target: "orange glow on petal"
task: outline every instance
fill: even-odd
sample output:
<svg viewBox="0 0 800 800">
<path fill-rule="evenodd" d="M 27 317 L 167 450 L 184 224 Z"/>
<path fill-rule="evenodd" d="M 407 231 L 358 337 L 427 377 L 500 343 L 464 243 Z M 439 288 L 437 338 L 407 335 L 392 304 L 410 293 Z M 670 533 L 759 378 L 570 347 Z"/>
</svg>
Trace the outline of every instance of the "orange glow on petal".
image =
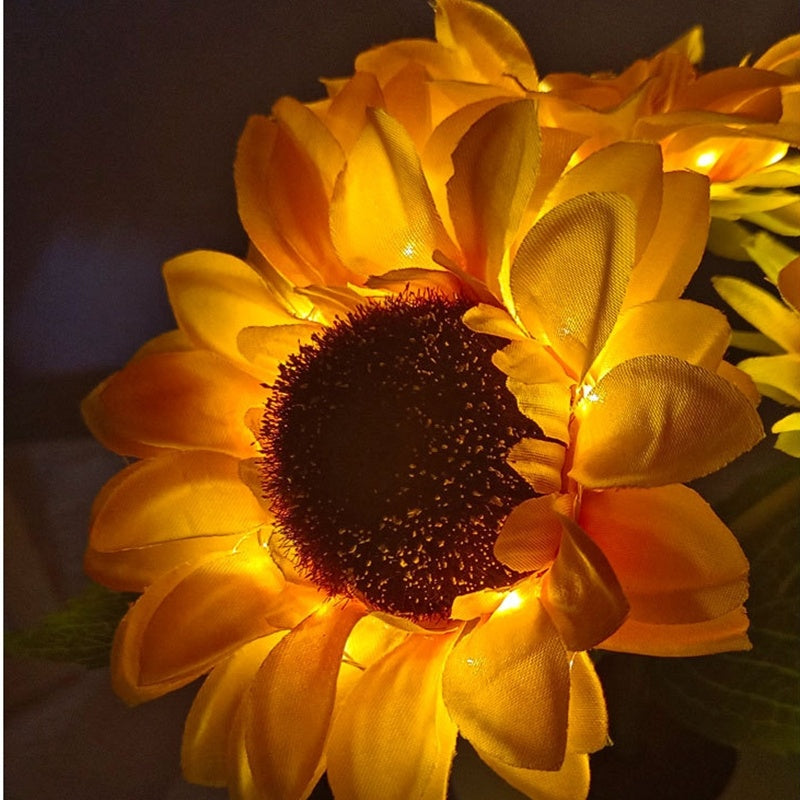
<svg viewBox="0 0 800 800">
<path fill-rule="evenodd" d="M 464 637 L 456 646 L 447 662 L 443 677 L 444 700 L 451 717 L 457 724 L 460 732 L 481 752 L 505 764 L 526 769 L 558 769 L 563 762 L 566 743 L 569 675 L 567 654 L 554 626 L 535 596 L 534 583 L 517 587 L 526 602 L 495 614 Z"/>
</svg>

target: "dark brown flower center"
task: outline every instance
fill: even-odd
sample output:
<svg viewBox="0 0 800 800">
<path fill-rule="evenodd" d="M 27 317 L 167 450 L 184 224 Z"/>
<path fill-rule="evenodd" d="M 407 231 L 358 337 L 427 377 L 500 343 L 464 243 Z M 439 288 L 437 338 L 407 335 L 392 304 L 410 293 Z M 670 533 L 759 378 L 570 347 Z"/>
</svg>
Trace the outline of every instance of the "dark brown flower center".
<svg viewBox="0 0 800 800">
<path fill-rule="evenodd" d="M 301 568 L 326 592 L 359 598 L 372 608 L 422 621 L 448 617 L 455 596 L 476 590 L 506 586 L 519 576 L 494 559 L 493 546 L 504 518 L 518 503 L 534 495 L 530 487 L 506 463 L 507 452 L 521 437 L 542 436 L 537 426 L 522 415 L 490 357 L 505 342 L 470 331 L 460 320 L 470 304 L 464 299 L 408 294 L 364 305 L 317 336 L 282 365 L 263 418 L 261 467 L 264 491 L 275 512 L 278 528 L 294 545 Z"/>
</svg>

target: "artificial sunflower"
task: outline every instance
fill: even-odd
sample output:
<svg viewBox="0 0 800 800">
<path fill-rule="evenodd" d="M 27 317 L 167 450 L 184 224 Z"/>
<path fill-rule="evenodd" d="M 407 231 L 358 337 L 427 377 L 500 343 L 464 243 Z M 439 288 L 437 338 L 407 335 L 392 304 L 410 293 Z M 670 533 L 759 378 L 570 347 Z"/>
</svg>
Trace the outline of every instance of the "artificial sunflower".
<svg viewBox="0 0 800 800">
<path fill-rule="evenodd" d="M 791 248 L 763 232 L 752 235 L 740 228 L 738 239 L 740 247 L 760 266 L 767 278 L 779 291 L 780 299 L 768 290 L 737 277 L 721 276 L 713 279 L 714 286 L 720 295 L 746 320 L 758 329 L 759 333 L 738 332 L 733 345 L 760 354 L 741 361 L 738 366 L 752 377 L 761 393 L 783 404 L 795 407 L 800 406 L 800 255 Z M 793 412 L 773 423 L 772 432 L 778 434 L 775 447 L 793 456 L 800 457 L 800 412 Z"/>
<path fill-rule="evenodd" d="M 324 771 L 337 798 L 443 798 L 459 731 L 498 774 L 530 796 L 581 798 L 588 792 L 588 756 L 607 739 L 603 694 L 585 650 L 596 645 L 637 652 L 693 654 L 747 646 L 744 602 L 747 564 L 731 534 L 696 494 L 677 484 L 720 467 L 762 436 L 747 377 L 721 360 L 729 332 L 720 314 L 678 298 L 700 258 L 708 222 L 706 178 L 664 171 L 658 146 L 622 143 L 600 151 L 563 175 L 575 137 L 540 134 L 533 100 L 515 98 L 445 115 L 420 145 L 357 74 L 326 104 L 307 106 L 285 98 L 270 117 L 251 119 L 241 141 L 235 169 L 240 212 L 253 246 L 247 260 L 203 251 L 168 262 L 164 277 L 179 329 L 153 341 L 85 400 L 84 416 L 99 441 L 136 460 L 106 486 L 95 503 L 86 562 L 88 573 L 111 588 L 144 592 L 120 625 L 111 659 L 114 687 L 130 703 L 157 697 L 210 672 L 187 719 L 182 765 L 189 780 L 228 787 L 236 798 L 306 797 Z"/>
<path fill-rule="evenodd" d="M 704 55 L 703 30 L 698 26 L 649 59 L 640 59 L 618 75 L 605 72 L 587 76 L 576 73 L 552 73 L 540 79 L 531 55 L 518 32 L 494 10 L 469 0 L 442 0 L 436 4 L 435 40 L 399 40 L 363 53 L 355 60 L 356 73 L 383 95 L 387 109 L 405 125 L 419 146 L 439 122 L 457 109 L 524 96 L 539 99 L 539 123 L 544 130 L 570 134 L 577 139 L 573 163 L 610 144 L 621 141 L 648 141 L 661 145 L 666 170 L 690 169 L 710 177 L 713 217 L 725 220 L 744 219 L 781 235 L 800 235 L 800 203 L 794 190 L 800 183 L 800 162 L 790 149 L 800 145 L 800 87 L 797 77 L 800 54 L 800 34 L 780 41 L 750 65 L 747 58 L 741 64 L 703 74 L 697 67 Z M 328 81 L 332 104 L 346 81 Z"/>
</svg>

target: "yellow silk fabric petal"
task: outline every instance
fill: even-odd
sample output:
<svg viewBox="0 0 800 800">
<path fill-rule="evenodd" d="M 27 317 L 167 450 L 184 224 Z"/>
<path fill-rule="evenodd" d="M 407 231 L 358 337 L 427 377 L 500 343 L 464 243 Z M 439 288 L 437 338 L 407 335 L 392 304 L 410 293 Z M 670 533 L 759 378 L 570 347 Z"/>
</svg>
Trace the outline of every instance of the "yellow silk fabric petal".
<svg viewBox="0 0 800 800">
<path fill-rule="evenodd" d="M 588 756 L 580 753 L 567 752 L 561 767 L 555 771 L 549 771 L 522 769 L 505 764 L 479 751 L 479 755 L 485 763 L 511 786 L 532 800 L 584 800 L 588 796 L 590 780 L 590 769 Z"/>
<path fill-rule="evenodd" d="M 211 556 L 197 562 L 182 565 L 149 587 L 125 616 L 117 631 L 112 650 L 112 680 L 115 690 L 126 702 L 133 703 L 153 698 L 186 684 L 204 673 L 238 647 L 275 630 L 265 618 L 283 583 L 283 578 L 268 555 L 255 545 L 249 545 L 231 554 Z"/>
<path fill-rule="evenodd" d="M 223 454 L 197 451 L 193 452 L 176 452 L 134 463 L 115 476 L 98 498 L 93 508 L 90 532 L 90 544 L 100 551 L 117 551 L 151 546 L 178 539 L 211 538 L 237 533 L 241 535 L 269 523 L 265 510 L 239 478 L 239 460 Z"/>
<path fill-rule="evenodd" d="M 341 147 L 333 135 L 318 116 L 304 104 L 289 96 L 284 96 L 275 103 L 272 109 L 273 115 L 283 123 L 316 167 L 322 179 L 326 195 L 330 198 L 337 177 L 344 165 L 345 158 Z"/>
<path fill-rule="evenodd" d="M 479 303 L 466 311 L 461 320 L 470 330 L 513 340 L 520 340 L 525 336 L 506 310 L 487 304 Z"/>
<path fill-rule="evenodd" d="M 241 539 L 241 533 L 228 535 L 168 541 L 131 550 L 119 550 L 111 552 L 96 549 L 90 545 L 84 554 L 83 567 L 87 575 L 97 582 L 115 591 L 143 592 L 147 587 L 178 566 L 191 562 L 196 562 L 208 555 L 231 551 Z"/>
<path fill-rule="evenodd" d="M 541 343 L 550 345 L 576 375 L 582 375 L 605 343 L 619 312 L 633 263 L 635 216 L 630 200 L 622 195 L 608 194 L 592 194 L 575 197 L 556 207 L 538 221 L 522 242 L 511 268 L 509 279 L 514 308 L 521 321 L 535 338 L 545 337 Z"/>
<path fill-rule="evenodd" d="M 760 419 L 748 398 L 716 374 L 673 357 L 660 355 L 640 357 L 624 362 L 606 374 L 576 406 L 576 417 L 580 423 L 574 442 L 574 463 L 569 475 L 585 487 L 596 489 L 627 486 L 655 486 L 688 481 L 717 470 L 756 444 L 764 435 Z"/>
<path fill-rule="evenodd" d="M 345 652 L 345 659 L 360 668 L 366 668 L 370 666 L 403 641 L 406 637 L 407 633 L 379 618 L 371 614 L 361 618 L 354 627 L 347 641 Z"/>
<path fill-rule="evenodd" d="M 278 120 L 255 116 L 250 118 L 240 139 L 234 169 L 240 218 L 252 242 L 269 262 L 292 282 L 301 285 L 316 282 L 344 283 L 350 276 L 338 260 L 332 246 L 329 229 L 329 197 L 319 170 L 287 125 Z"/>
<path fill-rule="evenodd" d="M 466 56 L 465 65 L 473 66 L 483 78 L 479 83 L 487 82 L 501 86 L 507 86 L 520 92 L 520 85 L 527 91 L 535 91 L 538 86 L 538 76 L 527 47 L 518 32 L 498 13 L 487 6 L 467 0 L 441 0 L 435 6 L 435 28 L 437 41 L 457 54 Z M 469 81 L 475 79 L 467 73 L 463 77 Z"/>
<path fill-rule="evenodd" d="M 360 135 L 367 121 L 368 109 L 385 108 L 383 96 L 375 76 L 366 72 L 356 72 L 343 86 L 333 99 L 323 115 L 324 122 L 341 146 L 345 154 L 349 154 Z"/>
<path fill-rule="evenodd" d="M 516 234 L 535 182 L 540 154 L 540 144 L 535 105 L 532 101 L 524 100 L 500 105 L 487 113 L 473 124 L 461 140 L 452 155 L 454 174 L 447 184 L 448 207 L 458 242 L 464 257 L 464 265 L 469 272 L 487 283 L 488 287 L 499 294 L 498 276 L 504 254 Z"/>
<path fill-rule="evenodd" d="M 452 156 L 460 141 L 474 124 L 490 111 L 499 105 L 519 99 L 515 96 L 495 95 L 478 101 L 462 104 L 438 124 L 429 137 L 421 154 L 421 162 L 438 212 L 449 235 L 454 241 L 456 237 L 448 206 L 447 185 L 454 172 Z"/>
<path fill-rule="evenodd" d="M 195 251 L 170 260 L 164 266 L 164 276 L 171 305 L 178 324 L 196 346 L 213 350 L 236 360 L 242 360 L 235 342 L 239 329 L 250 325 L 274 325 L 291 321 L 290 315 L 251 266 L 235 257 L 208 251 Z"/>
<path fill-rule="evenodd" d="M 666 173 L 663 177 L 663 198 L 657 223 L 648 244 L 633 270 L 623 305 L 624 308 L 653 300 L 666 300 L 679 298 L 700 263 L 707 239 L 710 216 L 708 179 L 696 173 L 683 171 Z"/>
<path fill-rule="evenodd" d="M 367 669 L 334 720 L 328 747 L 328 779 L 334 796 L 353 800 L 408 800 L 444 800 L 455 746 L 457 731 L 442 702 L 441 679 L 444 663 L 451 650 L 456 633 L 429 636 L 411 635 L 405 641 Z"/>
<path fill-rule="evenodd" d="M 662 202 L 662 174 L 661 151 L 657 145 L 627 142 L 618 142 L 595 153 L 565 173 L 547 199 L 543 210 L 548 210 L 577 196 L 588 193 L 609 194 L 620 194 L 629 198 L 636 210 L 635 253 L 637 260 L 645 251 L 658 220 Z"/>
<path fill-rule="evenodd" d="M 517 603 L 504 602 L 490 618 L 463 638 L 454 649 L 445 667 L 443 685 L 445 705 L 460 731 L 481 754 L 508 765 L 525 769 L 558 769 L 562 764 L 566 747 L 569 689 L 569 670 L 567 653 L 555 627 L 535 596 L 534 581 L 529 581 L 528 586 L 515 589 Z"/>
<path fill-rule="evenodd" d="M 596 752 L 610 743 L 608 736 L 608 717 L 603 689 L 590 656 L 584 652 L 575 652 L 572 657 L 570 668 L 570 696 L 567 750 L 582 753 Z"/>
<path fill-rule="evenodd" d="M 749 375 L 753 380 L 761 393 L 787 405 L 800 405 L 800 352 L 782 355 L 749 358 L 739 362 L 738 367 Z"/>
<path fill-rule="evenodd" d="M 512 510 L 504 522 L 494 546 L 495 557 L 507 566 L 519 572 L 535 572 L 541 570 L 554 560 L 558 552 L 562 534 L 562 527 L 560 519 L 556 512 L 563 514 L 568 514 L 572 499 L 567 495 L 546 495 L 524 501 Z"/>
<path fill-rule="evenodd" d="M 730 328 L 724 315 L 716 309 L 690 300 L 668 300 L 652 302 L 630 308 L 622 312 L 604 348 L 592 368 L 592 375 L 599 378 L 623 362 L 640 356 L 660 354 L 676 357 L 714 372 L 721 361 L 730 341 Z"/>
<path fill-rule="evenodd" d="M 516 443 L 511 449 L 507 456 L 508 464 L 530 484 L 537 493 L 544 494 L 561 492 L 563 483 L 562 475 L 566 453 L 565 447 L 561 443 L 538 439 L 526 438 Z"/>
<path fill-rule="evenodd" d="M 724 276 L 712 277 L 714 287 L 727 303 L 733 307 L 742 317 L 788 351 L 793 352 L 800 352 L 800 315 L 781 303 L 779 299 L 769 292 L 739 278 Z"/>
<path fill-rule="evenodd" d="M 631 605 L 630 618 L 646 623 L 675 624 L 700 622 L 723 616 L 741 606 L 747 596 L 748 562 L 737 541 L 731 532 L 697 493 L 680 484 L 649 489 L 624 489 L 607 492 L 584 492 L 579 520 L 605 555 L 618 578 Z"/>
<path fill-rule="evenodd" d="M 243 698 L 249 690 L 256 673 L 269 652 L 275 647 L 285 634 L 280 632 L 269 636 L 262 637 L 241 647 L 226 660 L 214 668 L 198 692 L 187 716 L 181 745 L 181 764 L 184 777 L 190 782 L 212 786 L 225 786 L 229 780 L 227 758 L 228 748 L 236 713 Z"/>
<path fill-rule="evenodd" d="M 370 109 L 362 132 L 349 154 L 346 166 L 337 182 L 331 205 L 330 225 L 334 243 L 340 258 L 353 271 L 362 275 L 379 274 L 392 270 L 430 265 L 433 252 L 438 249 L 448 252 L 452 250 L 436 211 L 412 141 L 402 125 L 382 111 Z"/>
<path fill-rule="evenodd" d="M 581 528 L 569 518 L 562 516 L 563 533 L 558 554 L 542 583 L 541 602 L 555 625 L 567 649 L 575 651 L 590 649 L 606 638 L 621 625 L 628 613 L 629 606 L 619 582 L 603 552 Z"/>
<path fill-rule="evenodd" d="M 297 352 L 303 344 L 308 344 L 313 334 L 323 330 L 323 326 L 315 323 L 276 325 L 268 327 L 244 327 L 238 333 L 236 339 L 237 347 L 240 353 L 258 372 L 259 376 L 266 381 L 271 381 L 278 373 L 278 367 L 292 354 Z"/>
<path fill-rule="evenodd" d="M 409 62 L 382 86 L 386 111 L 403 125 L 411 137 L 419 153 L 432 130 L 430 86 L 426 69 L 423 65 Z"/>
<path fill-rule="evenodd" d="M 104 446 L 120 454 L 144 457 L 158 454 L 166 449 L 195 450 L 211 450 L 245 458 L 255 455 L 253 435 L 245 425 L 244 418 L 249 408 L 264 405 L 265 391 L 255 378 L 238 369 L 225 358 L 207 350 L 156 354 L 135 360 L 100 384 L 83 402 L 82 411 L 87 425 L 93 434 Z"/>
<path fill-rule="evenodd" d="M 573 381 L 566 374 L 562 366 L 548 349 L 528 338 L 512 342 L 501 350 L 494 353 L 492 359 L 495 366 L 508 376 L 507 387 L 514 395 L 521 412 L 535 422 L 546 436 L 565 442 L 570 441 L 568 431 Z"/>
<path fill-rule="evenodd" d="M 785 301 L 797 311 L 800 311 L 800 256 L 782 268 L 779 273 L 777 279 L 777 284 L 780 292 Z"/>
<path fill-rule="evenodd" d="M 601 649 L 646 655 L 676 657 L 707 655 L 724 652 L 750 649 L 751 645 L 747 636 L 749 622 L 744 608 L 739 608 L 723 616 L 705 622 L 684 624 L 652 624 L 629 619 L 611 636 L 599 645 Z"/>
<path fill-rule="evenodd" d="M 777 440 L 775 444 L 776 449 L 780 450 L 796 458 L 800 458 L 800 411 L 789 415 L 777 421 L 772 428 L 772 432 L 778 434 Z"/>
<path fill-rule="evenodd" d="M 254 780 L 265 796 L 299 800 L 310 793 L 323 754 L 334 704 L 338 675 L 345 643 L 353 627 L 365 611 L 359 604 L 350 603 L 340 608 L 325 605 L 288 634 L 267 657 L 254 680 L 248 704 L 246 727 L 246 745 Z"/>
</svg>

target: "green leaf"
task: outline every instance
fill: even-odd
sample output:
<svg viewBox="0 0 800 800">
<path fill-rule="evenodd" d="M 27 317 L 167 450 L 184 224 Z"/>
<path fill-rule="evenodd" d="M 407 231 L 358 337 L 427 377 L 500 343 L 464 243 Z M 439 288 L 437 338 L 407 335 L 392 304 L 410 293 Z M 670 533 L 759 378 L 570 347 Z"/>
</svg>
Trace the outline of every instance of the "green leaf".
<svg viewBox="0 0 800 800">
<path fill-rule="evenodd" d="M 7 634 L 5 638 L 6 654 L 55 661 L 76 663 L 91 668 L 108 666 L 111 646 L 116 627 L 138 595 L 131 593 L 116 593 L 96 584 L 91 584 L 78 596 L 68 601 L 64 609 L 49 614 L 31 628 Z"/>
<path fill-rule="evenodd" d="M 737 535 L 751 562 L 749 612 L 752 650 L 704 657 L 667 660 L 652 660 L 654 691 L 666 708 L 681 721 L 711 738 L 735 746 L 750 745 L 781 753 L 800 752 L 800 635 L 797 622 L 800 615 L 800 528 L 798 521 L 800 502 L 800 478 L 796 462 L 786 458 L 777 469 L 765 474 L 751 474 L 748 481 L 718 511 Z"/>
</svg>

